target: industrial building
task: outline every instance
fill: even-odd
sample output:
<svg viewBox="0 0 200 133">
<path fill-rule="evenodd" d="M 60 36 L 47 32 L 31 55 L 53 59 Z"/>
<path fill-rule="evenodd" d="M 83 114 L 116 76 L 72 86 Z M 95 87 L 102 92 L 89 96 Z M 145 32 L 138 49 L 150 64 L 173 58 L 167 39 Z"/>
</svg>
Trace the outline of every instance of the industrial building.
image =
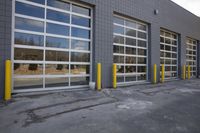
<svg viewBox="0 0 200 133">
<path fill-rule="evenodd" d="M 169 0 L 0 0 L 0 7 L 0 65 L 0 99 L 3 99 L 5 84 L 5 60 L 11 60 L 12 64 L 12 93 L 55 90 L 64 89 L 73 89 L 88 88 L 90 82 L 96 82 L 97 78 L 97 63 L 101 63 L 101 82 L 102 88 L 108 88 L 112 87 L 112 68 L 113 64 L 117 64 L 117 86 L 122 86 L 149 83 L 153 81 L 154 74 L 153 69 L 155 63 L 157 66 L 157 81 L 159 82 L 161 77 L 160 75 L 161 67 L 164 63 L 165 73 L 165 80 L 170 81 L 181 79 L 183 71 L 182 68 L 185 65 L 191 67 L 191 76 L 196 79 L 200 74 L 200 18 L 196 16 Z"/>
</svg>

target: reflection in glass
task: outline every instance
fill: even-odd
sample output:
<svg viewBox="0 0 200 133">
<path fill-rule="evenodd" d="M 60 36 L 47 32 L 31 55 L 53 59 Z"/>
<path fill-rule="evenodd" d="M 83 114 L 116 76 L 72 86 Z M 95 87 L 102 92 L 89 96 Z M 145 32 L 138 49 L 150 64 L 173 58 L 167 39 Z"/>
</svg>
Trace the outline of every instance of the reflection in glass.
<svg viewBox="0 0 200 133">
<path fill-rule="evenodd" d="M 118 36 L 114 36 L 114 43 L 123 44 L 124 44 L 124 37 Z"/>
<path fill-rule="evenodd" d="M 72 12 L 73 12 L 81 14 L 88 16 L 90 16 L 90 9 L 76 5 L 72 5 Z"/>
<path fill-rule="evenodd" d="M 126 54 L 135 55 L 136 55 L 136 48 L 126 47 Z"/>
<path fill-rule="evenodd" d="M 88 30 L 78 28 L 72 27 L 72 36 L 75 37 L 83 38 L 90 39 L 90 31 Z"/>
<path fill-rule="evenodd" d="M 45 0 L 27 0 L 29 1 L 41 4 L 45 5 L 43 4 L 45 4 Z"/>
<path fill-rule="evenodd" d="M 131 75 L 129 76 L 125 76 L 125 81 L 127 82 L 136 81 L 136 76 L 135 75 Z"/>
<path fill-rule="evenodd" d="M 138 38 L 146 39 L 147 37 L 146 38 L 146 33 L 140 32 L 138 30 Z"/>
<path fill-rule="evenodd" d="M 47 0 L 47 5 L 50 6 L 60 9 L 67 10 L 69 11 L 70 9 L 70 4 L 66 2 L 59 0 Z"/>
<path fill-rule="evenodd" d="M 118 83 L 123 82 L 124 82 L 124 76 L 117 76 L 117 81 Z"/>
<path fill-rule="evenodd" d="M 70 81 L 71 85 L 72 86 L 84 85 L 88 85 L 89 83 L 89 77 L 71 77 L 70 79 L 71 83 Z"/>
<path fill-rule="evenodd" d="M 52 37 L 48 37 L 47 35 L 46 40 L 46 47 L 50 47 L 61 48 L 69 48 L 69 39 L 60 38 Z"/>
<path fill-rule="evenodd" d="M 138 55 L 141 55 L 146 56 L 147 55 L 147 51 L 144 49 L 138 49 Z"/>
<path fill-rule="evenodd" d="M 16 29 L 27 30 L 31 31 L 44 32 L 44 22 L 34 20 L 22 18 L 16 17 L 15 20 L 15 27 Z"/>
<path fill-rule="evenodd" d="M 65 77 L 60 77 L 54 78 L 56 77 L 52 77 L 50 78 L 45 78 L 45 87 L 57 87 L 68 86 L 69 84 L 69 78 Z"/>
<path fill-rule="evenodd" d="M 33 60 L 42 61 L 43 59 L 43 50 L 31 49 L 19 48 L 15 48 L 14 57 L 15 60 Z"/>
<path fill-rule="evenodd" d="M 42 88 L 43 86 L 43 79 L 41 78 L 14 78 L 14 88 L 15 90 L 22 89 L 31 89 Z"/>
<path fill-rule="evenodd" d="M 126 38 L 126 45 L 129 45 L 136 46 L 136 40 L 131 38 Z"/>
<path fill-rule="evenodd" d="M 86 41 L 76 40 L 72 40 L 71 43 L 71 49 L 81 50 L 85 50 L 89 51 L 90 49 L 90 42 Z"/>
<path fill-rule="evenodd" d="M 90 54 L 88 53 L 72 52 L 71 53 L 71 61 L 74 62 L 89 62 L 90 60 Z"/>
<path fill-rule="evenodd" d="M 138 46 L 141 47 L 146 47 L 146 41 L 138 40 Z"/>
<path fill-rule="evenodd" d="M 123 35 L 124 33 L 124 28 L 123 27 L 114 25 L 114 33 L 121 34 Z"/>
<path fill-rule="evenodd" d="M 115 23 L 119 24 L 124 25 L 124 20 L 122 18 L 114 17 L 114 23 Z"/>
<path fill-rule="evenodd" d="M 16 1 L 15 6 L 15 11 L 16 13 L 26 15 L 35 17 L 44 18 L 44 8 L 38 7 L 31 5 L 19 2 Z"/>
<path fill-rule="evenodd" d="M 53 51 L 47 50 L 46 53 L 46 61 L 67 61 L 68 63 L 69 59 L 69 52 L 59 51 Z"/>
<path fill-rule="evenodd" d="M 67 26 L 59 25 L 57 24 L 47 23 L 47 33 L 57 34 L 67 36 L 69 36 L 69 27 Z"/>
<path fill-rule="evenodd" d="M 127 29 L 126 27 L 126 35 L 129 36 L 136 37 L 136 30 L 131 29 Z"/>
<path fill-rule="evenodd" d="M 43 74 L 43 65 L 41 64 L 26 64 L 14 63 L 14 74 L 17 75 L 38 75 Z"/>
<path fill-rule="evenodd" d="M 138 66 L 137 69 L 138 73 L 145 73 L 146 71 L 146 66 Z"/>
<path fill-rule="evenodd" d="M 69 65 L 63 64 L 46 64 L 45 67 L 45 74 L 54 75 L 64 75 L 69 74 Z"/>
<path fill-rule="evenodd" d="M 114 63 L 124 63 L 124 57 L 122 56 L 118 56 L 114 55 Z"/>
<path fill-rule="evenodd" d="M 127 56 L 126 59 L 126 63 L 129 64 L 136 64 L 136 57 L 131 57 Z"/>
<path fill-rule="evenodd" d="M 47 10 L 47 19 L 56 21 L 60 22 L 69 23 L 70 21 L 70 15 L 66 13 L 55 11 L 48 9 Z"/>
<path fill-rule="evenodd" d="M 72 24 L 81 26 L 90 27 L 90 19 L 78 16 L 73 15 L 72 18 Z"/>
<path fill-rule="evenodd" d="M 118 46 L 114 45 L 113 48 L 113 52 L 116 53 L 122 53 L 123 55 L 124 51 L 124 47 L 122 46 Z"/>
<path fill-rule="evenodd" d="M 142 24 L 137 23 L 139 24 L 137 24 L 138 29 L 145 31 L 146 31 L 146 26 Z"/>
<path fill-rule="evenodd" d="M 135 73 L 136 71 L 136 66 L 126 66 L 125 68 L 125 72 L 128 73 Z"/>
<path fill-rule="evenodd" d="M 118 65 L 117 66 L 117 73 L 124 73 L 124 66 Z"/>
<path fill-rule="evenodd" d="M 146 80 L 146 74 L 141 74 L 138 76 L 138 80 Z"/>
<path fill-rule="evenodd" d="M 71 65 L 71 69 L 70 74 L 89 74 L 90 70 L 90 66 L 88 65 Z"/>
<path fill-rule="evenodd" d="M 40 35 L 36 35 L 32 34 L 21 33 L 15 32 L 15 41 L 14 39 L 15 43 L 16 44 L 23 45 L 38 46 L 43 46 L 44 44 L 44 37 Z"/>
<path fill-rule="evenodd" d="M 137 26 L 136 22 L 134 22 L 126 20 L 125 23 L 125 25 L 132 28 L 136 28 L 136 24 Z"/>
<path fill-rule="evenodd" d="M 138 57 L 138 64 L 146 64 L 146 58 L 140 57 Z"/>
</svg>

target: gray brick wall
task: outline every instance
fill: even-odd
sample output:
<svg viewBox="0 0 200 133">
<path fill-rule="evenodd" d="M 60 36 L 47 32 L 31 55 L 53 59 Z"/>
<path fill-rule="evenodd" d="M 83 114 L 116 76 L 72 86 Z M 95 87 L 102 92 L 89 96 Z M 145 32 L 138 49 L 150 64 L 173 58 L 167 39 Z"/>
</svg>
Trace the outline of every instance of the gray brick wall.
<svg viewBox="0 0 200 133">
<path fill-rule="evenodd" d="M 4 89 L 4 81 L 5 83 L 4 77 L 5 73 L 4 75 L 5 67 L 4 68 L 5 61 L 6 59 L 10 59 L 11 55 L 11 22 L 12 16 L 11 18 L 12 12 L 12 0 L 0 0 L 0 100 L 3 99 Z"/>
<path fill-rule="evenodd" d="M 185 40 L 186 36 L 188 36 L 198 40 L 200 40 L 200 18 L 194 15 L 180 7 L 174 3 L 168 0 L 80 0 L 80 2 L 86 3 L 92 5 L 94 10 L 93 39 L 93 80 L 96 81 L 96 63 L 101 62 L 102 64 L 102 84 L 103 88 L 112 86 L 112 74 L 113 52 L 113 48 L 112 44 L 113 40 L 113 12 L 117 13 L 127 17 L 133 18 L 145 22 L 149 25 L 149 62 L 148 66 L 150 71 L 148 77 L 152 80 L 153 72 L 152 74 L 153 64 L 160 65 L 160 40 L 159 36 L 161 27 L 175 32 L 180 35 L 179 56 L 180 59 L 179 64 L 179 72 L 180 74 L 181 67 L 185 62 Z M 0 64 L 0 99 L 3 95 L 4 85 L 4 65 L 5 59 L 10 59 L 11 55 L 11 18 L 12 0 L 0 0 L 0 53 L 1 57 Z M 159 12 L 158 15 L 154 15 L 154 11 L 157 8 Z M 200 62 L 198 62 L 198 63 L 200 67 Z M 198 59 L 200 60 L 200 55 Z M 158 71 L 160 69 L 158 66 Z M 159 80 L 159 73 L 158 78 Z"/>
</svg>

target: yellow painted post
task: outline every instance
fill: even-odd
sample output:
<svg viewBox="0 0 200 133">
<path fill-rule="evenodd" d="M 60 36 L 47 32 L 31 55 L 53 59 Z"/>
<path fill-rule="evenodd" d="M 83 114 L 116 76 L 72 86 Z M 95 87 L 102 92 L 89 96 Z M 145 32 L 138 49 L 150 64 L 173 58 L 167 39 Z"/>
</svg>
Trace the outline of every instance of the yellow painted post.
<svg viewBox="0 0 200 133">
<path fill-rule="evenodd" d="M 188 77 L 189 81 L 191 77 L 190 70 L 190 65 L 188 65 Z"/>
<path fill-rule="evenodd" d="M 117 68 L 116 64 L 113 64 L 113 88 L 115 88 L 116 90 L 117 86 L 117 75 L 116 77 Z"/>
<path fill-rule="evenodd" d="M 101 89 L 101 63 L 98 63 L 97 66 L 97 90 L 100 91 Z"/>
<path fill-rule="evenodd" d="M 10 60 L 6 60 L 5 65 L 5 99 L 6 101 L 11 99 L 11 61 Z"/>
<path fill-rule="evenodd" d="M 162 71 L 161 82 L 164 83 L 165 77 L 165 67 L 163 63 L 162 66 Z"/>
<path fill-rule="evenodd" d="M 183 77 L 182 77 L 184 81 L 186 78 L 186 65 L 184 65 L 183 68 Z"/>
<path fill-rule="evenodd" d="M 157 82 L 157 66 L 158 65 L 154 64 L 154 84 L 158 83 Z"/>
</svg>

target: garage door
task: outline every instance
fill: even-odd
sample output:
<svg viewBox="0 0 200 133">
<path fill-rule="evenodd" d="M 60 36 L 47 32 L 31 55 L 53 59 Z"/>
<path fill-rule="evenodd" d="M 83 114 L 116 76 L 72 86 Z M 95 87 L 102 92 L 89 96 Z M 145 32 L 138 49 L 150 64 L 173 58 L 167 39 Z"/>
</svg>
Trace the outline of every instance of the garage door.
<svg viewBox="0 0 200 133">
<path fill-rule="evenodd" d="M 148 29 L 147 24 L 143 23 L 130 19 L 125 18 L 118 16 L 114 16 L 114 27 L 113 52 L 113 62 L 117 64 L 117 83 L 119 84 L 130 83 L 145 82 L 147 79 L 147 61 L 148 35 L 147 37 Z"/>
<path fill-rule="evenodd" d="M 55 0 L 14 0 L 13 4 L 15 8 L 15 12 L 13 16 L 14 23 L 13 28 L 13 58 L 13 83 L 14 92 L 32 91 L 58 89 L 77 87 L 83 87 L 89 85 L 91 66 L 90 58 L 91 54 L 91 21 L 92 21 L 90 8 L 80 4 Z"/>
</svg>

